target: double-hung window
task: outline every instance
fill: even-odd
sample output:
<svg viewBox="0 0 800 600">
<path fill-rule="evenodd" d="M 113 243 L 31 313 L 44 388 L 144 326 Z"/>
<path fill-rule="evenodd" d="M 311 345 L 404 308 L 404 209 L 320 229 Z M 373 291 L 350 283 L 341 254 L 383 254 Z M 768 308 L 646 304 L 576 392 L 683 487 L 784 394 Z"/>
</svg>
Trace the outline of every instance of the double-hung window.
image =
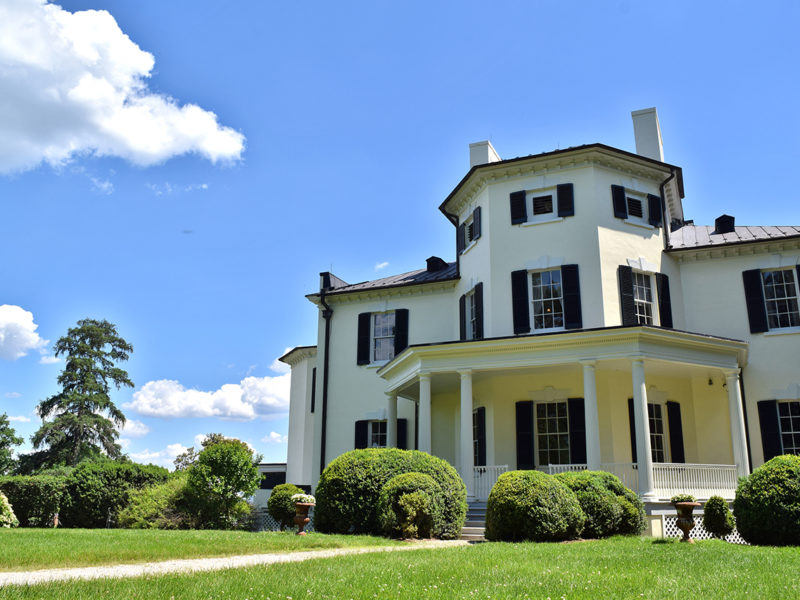
<svg viewBox="0 0 800 600">
<path fill-rule="evenodd" d="M 379 362 L 391 360 L 394 356 L 395 312 L 373 313 L 372 340 L 372 362 Z"/>
<path fill-rule="evenodd" d="M 519 270 L 511 272 L 512 312 L 514 333 L 518 334 L 554 332 L 582 328 L 582 321 L 578 264 L 563 265 L 559 268 L 542 270 Z"/>
<path fill-rule="evenodd" d="M 560 268 L 550 270 L 533 272 L 530 274 L 531 284 L 532 312 L 532 329 L 536 331 L 557 330 L 564 330 L 564 317 L 562 277 Z"/>
<path fill-rule="evenodd" d="M 653 297 L 651 283 L 651 275 L 639 272 L 633 272 L 633 284 L 634 300 L 637 322 L 641 325 L 653 325 Z"/>
<path fill-rule="evenodd" d="M 461 341 L 470 340 L 482 339 L 484 335 L 483 320 L 483 285 L 480 281 L 469 291 L 460 297 L 459 302 L 460 337 Z"/>
<path fill-rule="evenodd" d="M 358 319 L 357 364 L 364 365 L 375 364 L 379 365 L 391 360 L 408 346 L 408 333 L 409 311 L 405 309 L 398 309 L 391 311 L 360 313 Z"/>
<path fill-rule="evenodd" d="M 790 401 L 788 402 L 779 402 L 778 407 L 780 434 L 783 454 L 791 454 L 800 455 L 800 401 Z"/>
<path fill-rule="evenodd" d="M 368 446 L 373 448 L 380 447 L 386 447 L 387 441 L 387 422 L 384 420 L 379 421 L 375 420 L 373 421 L 369 421 L 368 442 Z"/>
<path fill-rule="evenodd" d="M 465 299 L 466 321 L 466 334 L 468 340 L 478 339 L 478 314 L 476 304 L 476 295 L 473 289 L 473 291 L 467 294 Z"/>
<path fill-rule="evenodd" d="M 669 279 L 666 274 L 646 272 L 641 270 L 634 270 L 630 265 L 619 265 L 618 270 L 618 277 L 622 326 L 648 325 L 673 328 Z"/>
<path fill-rule="evenodd" d="M 800 327 L 800 311 L 798 307 L 798 287 L 794 269 L 782 269 L 778 270 L 761 271 L 765 304 L 769 329 Z"/>
<path fill-rule="evenodd" d="M 562 402 L 544 402 L 536 404 L 535 420 L 536 432 L 536 454 L 538 467 L 553 464 L 570 464 L 569 425 L 567 402 Z"/>
<path fill-rule="evenodd" d="M 667 451 L 663 410 L 662 404 L 648 403 L 648 413 L 650 433 L 650 438 L 652 458 L 653 462 L 661 463 L 666 462 Z"/>
</svg>

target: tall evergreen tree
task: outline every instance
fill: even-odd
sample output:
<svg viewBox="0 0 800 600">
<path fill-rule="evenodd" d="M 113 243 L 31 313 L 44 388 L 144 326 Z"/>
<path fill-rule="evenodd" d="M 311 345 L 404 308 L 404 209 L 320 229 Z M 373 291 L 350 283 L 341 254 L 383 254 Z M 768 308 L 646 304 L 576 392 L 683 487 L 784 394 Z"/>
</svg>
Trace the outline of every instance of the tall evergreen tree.
<svg viewBox="0 0 800 600">
<path fill-rule="evenodd" d="M 128 360 L 133 347 L 117 333 L 116 326 L 105 320 L 84 319 L 57 341 L 53 348 L 56 356 L 65 356 L 66 365 L 57 379 L 62 388 L 61 392 L 41 402 L 37 410 L 44 422 L 31 439 L 35 448 L 47 447 L 49 464 L 76 464 L 85 458 L 95 456 L 103 450 L 111 459 L 120 456 L 121 450 L 116 441 L 119 435 L 117 428 L 124 425 L 126 418 L 112 401 L 109 394 L 111 383 L 117 388 L 134 386 L 126 371 L 117 367 L 115 363 Z"/>
<path fill-rule="evenodd" d="M 7 414 L 4 413 L 0 415 L 0 475 L 8 473 L 12 470 L 15 465 L 15 461 L 13 457 L 13 446 L 19 445 L 23 442 L 23 438 L 17 436 L 15 431 L 11 426 Z"/>
</svg>

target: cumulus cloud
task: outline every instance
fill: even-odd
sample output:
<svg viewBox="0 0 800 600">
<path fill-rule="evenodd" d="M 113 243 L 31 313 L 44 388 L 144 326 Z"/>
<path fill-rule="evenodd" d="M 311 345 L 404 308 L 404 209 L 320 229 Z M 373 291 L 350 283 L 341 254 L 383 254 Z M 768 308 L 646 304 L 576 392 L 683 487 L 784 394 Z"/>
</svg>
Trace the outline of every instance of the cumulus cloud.
<svg viewBox="0 0 800 600">
<path fill-rule="evenodd" d="M 15 399 L 13 398 L 18 398 L 22 396 L 22 394 L 18 392 L 6 392 L 5 395 L 6 398 Z"/>
<path fill-rule="evenodd" d="M 261 439 L 262 442 L 270 444 L 282 444 L 287 443 L 288 439 L 288 435 L 283 435 L 273 431 L 271 431 L 268 435 Z"/>
<path fill-rule="evenodd" d="M 282 362 L 277 358 L 269 365 L 269 369 L 276 373 L 283 374 L 290 373 L 291 369 L 290 365 Z M 289 347 L 286 347 L 281 355 L 282 356 L 289 352 L 293 348 Z"/>
<path fill-rule="evenodd" d="M 61 362 L 59 361 L 61 360 L 57 357 L 52 355 L 42 355 L 39 361 L 40 364 L 53 364 Z"/>
<path fill-rule="evenodd" d="M 170 468 L 174 466 L 173 464 L 176 457 L 186 451 L 188 448 L 179 443 L 174 443 L 161 450 L 155 451 L 151 451 L 147 449 L 141 452 L 135 453 L 130 453 L 130 458 L 136 462 L 146 464 L 150 463 Z"/>
<path fill-rule="evenodd" d="M 375 271 L 379 271 L 389 266 L 389 262 L 380 262 L 375 264 Z"/>
<path fill-rule="evenodd" d="M 286 373 L 275 377 L 246 377 L 237 384 L 226 384 L 214 391 L 206 391 L 186 388 L 176 380 L 162 380 L 150 381 L 133 394 L 132 401 L 123 406 L 145 416 L 172 418 L 189 417 L 213 417 L 238 420 L 251 420 L 261 417 L 285 416 L 288 412 L 290 385 L 290 374 Z"/>
<path fill-rule="evenodd" d="M 147 83 L 155 63 L 154 55 L 143 50 L 122 31 L 112 15 L 103 9 L 71 12 L 42 0 L 4 0 L 0 5 L 0 139 L 0 172 L 15 172 L 33 168 L 43 162 L 56 166 L 64 164 L 77 155 L 117 156 L 139 165 L 152 165 L 182 154 L 195 153 L 214 162 L 240 159 L 245 139 L 241 133 L 219 124 L 214 113 L 192 104 L 179 104 L 177 100 L 150 90 Z M 99 191 L 111 191 L 110 182 L 97 181 Z"/>
<path fill-rule="evenodd" d="M 29 417 L 25 416 L 9 416 L 8 419 L 11 422 L 30 422 L 31 420 Z"/>
<path fill-rule="evenodd" d="M 145 424 L 143 422 L 131 419 L 127 419 L 120 434 L 131 437 L 141 437 L 146 435 L 150 432 L 150 428 Z"/>
<path fill-rule="evenodd" d="M 0 358 L 8 360 L 15 360 L 24 356 L 30 351 L 39 349 L 47 345 L 48 340 L 42 339 L 36 331 L 38 325 L 34 323 L 33 314 L 16 305 L 0 305 Z"/>
</svg>

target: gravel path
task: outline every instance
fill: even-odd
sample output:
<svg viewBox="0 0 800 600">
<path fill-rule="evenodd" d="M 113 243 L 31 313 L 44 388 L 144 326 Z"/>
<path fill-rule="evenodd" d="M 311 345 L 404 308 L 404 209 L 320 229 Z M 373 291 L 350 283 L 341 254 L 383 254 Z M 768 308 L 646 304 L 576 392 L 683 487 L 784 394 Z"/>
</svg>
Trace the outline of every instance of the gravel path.
<svg viewBox="0 0 800 600">
<path fill-rule="evenodd" d="M 58 581 L 99 579 L 104 578 L 125 578 L 158 575 L 180 572 L 199 572 L 279 563 L 298 562 L 314 559 L 348 555 L 381 552 L 407 551 L 423 549 L 461 546 L 469 543 L 462 540 L 447 541 L 429 540 L 401 546 L 350 548 L 288 553 L 275 553 L 192 559 L 183 559 L 146 563 L 74 568 L 51 569 L 22 572 L 10 572 L 0 573 L 0 587 L 11 585 L 27 585 Z"/>
</svg>

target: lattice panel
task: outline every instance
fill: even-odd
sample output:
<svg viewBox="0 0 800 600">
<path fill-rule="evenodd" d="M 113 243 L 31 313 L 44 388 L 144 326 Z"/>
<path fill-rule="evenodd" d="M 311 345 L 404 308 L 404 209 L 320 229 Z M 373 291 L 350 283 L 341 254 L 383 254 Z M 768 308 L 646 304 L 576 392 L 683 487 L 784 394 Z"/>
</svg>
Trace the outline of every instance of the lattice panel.
<svg viewBox="0 0 800 600">
<path fill-rule="evenodd" d="M 280 526 L 269 513 L 267 509 L 259 509 L 255 511 L 254 524 L 254 531 L 280 531 Z M 314 531 L 313 524 L 313 506 L 308 514 L 311 520 L 305 527 L 303 531 L 310 532 Z"/>
<path fill-rule="evenodd" d="M 664 536 L 668 538 L 682 537 L 683 533 L 677 526 L 677 516 L 663 516 Z M 696 540 L 714 539 L 713 535 L 704 529 L 702 522 L 702 515 L 695 514 L 695 527 L 691 530 L 689 535 Z M 748 545 L 748 543 L 744 540 L 736 529 L 730 535 L 726 536 L 725 541 L 736 544 Z"/>
</svg>

